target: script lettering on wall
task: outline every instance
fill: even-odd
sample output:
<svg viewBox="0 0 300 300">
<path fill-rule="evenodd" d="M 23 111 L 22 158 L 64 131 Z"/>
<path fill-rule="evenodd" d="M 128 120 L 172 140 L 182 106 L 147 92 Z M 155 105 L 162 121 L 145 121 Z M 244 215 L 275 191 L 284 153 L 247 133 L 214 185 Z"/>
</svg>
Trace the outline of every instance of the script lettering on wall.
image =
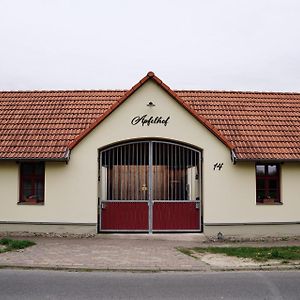
<svg viewBox="0 0 300 300">
<path fill-rule="evenodd" d="M 162 124 L 161 125 L 167 126 L 170 119 L 170 116 L 166 117 L 158 116 L 149 116 L 146 114 L 142 116 L 136 116 L 131 120 L 131 124 L 133 125 L 137 125 L 139 124 L 142 126 L 146 125 L 148 126 L 157 124 L 156 125 Z"/>
<path fill-rule="evenodd" d="M 222 168 L 224 164 L 222 163 L 215 163 L 213 167 L 214 172 L 215 170 L 219 170 L 219 172 Z"/>
</svg>

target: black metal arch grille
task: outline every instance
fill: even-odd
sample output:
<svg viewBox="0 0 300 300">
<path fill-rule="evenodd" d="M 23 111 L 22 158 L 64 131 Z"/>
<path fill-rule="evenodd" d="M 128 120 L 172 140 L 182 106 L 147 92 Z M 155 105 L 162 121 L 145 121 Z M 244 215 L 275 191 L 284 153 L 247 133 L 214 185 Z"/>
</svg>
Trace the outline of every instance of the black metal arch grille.
<svg viewBox="0 0 300 300">
<path fill-rule="evenodd" d="M 158 141 L 142 141 L 140 142 L 133 142 L 113 147 L 101 152 L 100 159 L 101 162 L 100 175 L 102 182 L 101 188 L 102 200 L 108 201 L 199 201 L 199 168 L 200 152 L 188 147 L 173 143 Z"/>
</svg>

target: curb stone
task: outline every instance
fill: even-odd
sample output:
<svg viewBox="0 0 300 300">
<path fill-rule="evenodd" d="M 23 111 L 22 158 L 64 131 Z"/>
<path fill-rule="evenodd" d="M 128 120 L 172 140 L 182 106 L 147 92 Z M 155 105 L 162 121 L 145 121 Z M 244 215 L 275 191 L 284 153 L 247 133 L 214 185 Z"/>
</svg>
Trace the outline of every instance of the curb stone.
<svg viewBox="0 0 300 300">
<path fill-rule="evenodd" d="M 60 266 L 44 266 L 22 265 L 0 265 L 0 269 L 9 269 L 32 270 L 48 270 L 59 271 L 82 272 L 123 272 L 146 273 L 174 272 L 192 272 L 190 273 L 199 272 L 225 272 L 248 271 L 300 271 L 300 266 L 270 266 L 248 267 L 227 267 L 214 267 L 194 269 L 190 269 L 172 268 L 168 269 L 164 268 L 111 268 L 96 268 L 82 267 Z"/>
</svg>

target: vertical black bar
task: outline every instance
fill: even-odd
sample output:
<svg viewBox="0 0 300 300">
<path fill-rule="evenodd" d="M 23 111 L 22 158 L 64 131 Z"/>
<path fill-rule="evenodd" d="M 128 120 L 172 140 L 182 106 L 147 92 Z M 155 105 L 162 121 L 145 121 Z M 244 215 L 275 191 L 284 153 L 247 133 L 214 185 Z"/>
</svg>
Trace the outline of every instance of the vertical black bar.
<svg viewBox="0 0 300 300">
<path fill-rule="evenodd" d="M 180 175 L 181 173 L 180 178 L 180 200 L 184 200 L 184 177 L 183 179 L 184 173 L 183 160 L 184 148 L 181 146 L 179 146 L 180 156 L 179 155 L 180 163 Z"/>
<path fill-rule="evenodd" d="M 120 149 L 120 200 L 123 200 L 123 150 L 121 146 Z"/>
<path fill-rule="evenodd" d="M 139 166 L 138 162 L 139 156 L 139 149 L 140 143 L 136 143 L 135 146 L 135 153 L 136 157 L 135 162 L 136 162 L 135 166 L 135 170 L 136 180 L 135 178 L 136 186 L 136 195 L 135 200 L 139 200 L 139 186 L 140 188 L 139 181 Z"/>
<path fill-rule="evenodd" d="M 152 199 L 150 200 L 155 200 L 156 195 L 156 191 L 157 169 L 157 144 L 154 142 L 152 142 L 152 157 L 153 155 L 152 164 L 152 171 L 153 169 L 152 178 L 152 183 L 153 181 L 152 187 L 153 185 L 152 194 Z"/>
<path fill-rule="evenodd" d="M 163 171 L 163 200 L 167 199 L 166 198 L 166 188 L 168 188 L 164 185 L 166 185 L 166 160 L 165 162 L 166 158 L 165 151 L 166 144 L 164 142 L 162 145 L 162 163 L 163 167 L 162 165 Z"/>
<path fill-rule="evenodd" d="M 135 200 L 139 200 L 139 171 L 138 160 L 139 148 L 138 150 L 139 143 L 136 143 L 135 146 L 136 146 L 135 153 L 136 157 L 135 162 L 135 177 L 136 177 L 135 181 L 136 189 L 136 193 Z"/>
<path fill-rule="evenodd" d="M 171 145 L 167 144 L 167 181 L 168 187 L 167 200 L 170 200 L 170 146 Z"/>
<path fill-rule="evenodd" d="M 103 154 L 104 153 L 99 151 L 99 176 L 100 182 L 98 185 L 99 190 L 98 199 L 98 208 L 97 206 L 98 214 L 98 233 L 101 231 L 102 225 L 101 226 L 102 214 L 101 201 L 106 200 L 103 196 L 104 193 L 102 189 L 103 189 L 103 183 L 104 185 L 103 177 L 104 177 L 102 173 L 103 168 L 102 167 L 104 162 L 102 160 Z M 107 191 L 107 181 L 106 184 L 105 188 Z"/>
<path fill-rule="evenodd" d="M 109 179 L 110 183 L 109 188 L 110 195 L 109 200 L 112 200 L 112 185 L 113 187 L 112 182 L 112 174 L 111 159 L 111 152 L 109 151 L 108 150 L 107 155 L 108 165 L 110 174 Z"/>
<path fill-rule="evenodd" d="M 150 200 L 154 201 L 156 196 L 157 189 L 156 184 L 157 186 L 157 144 L 154 142 L 152 142 L 152 150 L 153 148 L 152 154 L 153 158 L 152 163 L 153 167 L 152 168 L 153 171 L 152 176 L 153 187 L 152 192 L 152 199 Z"/>
<path fill-rule="evenodd" d="M 110 179 L 109 174 L 110 176 L 109 172 L 110 172 L 108 164 L 108 155 L 106 150 L 104 154 L 105 163 L 104 163 L 106 170 L 106 200 L 109 200 L 110 194 L 109 189 L 110 191 Z"/>
<path fill-rule="evenodd" d="M 192 172 L 191 181 L 191 185 L 190 190 L 191 196 L 194 195 L 196 196 L 195 191 L 196 193 L 196 185 L 195 187 L 196 182 L 196 178 L 193 178 L 193 176 L 197 176 L 197 172 L 196 155 L 197 155 L 195 151 L 194 150 L 191 154 L 191 167 L 194 168 L 195 168 L 195 172 Z M 197 199 L 192 199 L 191 197 L 191 200 L 195 200 Z M 193 174 L 194 173 L 196 174 Z"/>
<path fill-rule="evenodd" d="M 171 179 L 170 183 L 171 183 L 170 187 L 171 191 L 171 199 L 169 200 L 173 200 L 174 198 L 174 145 L 170 145 L 171 149 Z"/>
<path fill-rule="evenodd" d="M 151 235 L 152 231 L 152 224 L 153 218 L 152 220 L 153 212 L 152 208 L 153 204 L 153 188 L 152 181 L 153 171 L 152 173 L 153 165 L 153 142 L 150 141 L 149 144 L 149 192 L 148 196 L 149 210 L 148 214 L 149 216 L 149 232 Z"/>
<path fill-rule="evenodd" d="M 145 155 L 144 143 L 141 143 L 141 149 L 140 147 L 141 152 L 140 157 L 140 164 L 141 170 L 140 174 L 141 180 L 141 196 L 142 200 L 145 200 L 145 196 L 144 189 L 145 191 L 144 183 L 145 185 L 144 174 L 145 170 L 144 163 L 144 158 L 146 154 Z"/>
<path fill-rule="evenodd" d="M 110 179 L 111 183 L 111 200 L 114 200 L 113 195 L 113 186 L 114 182 L 113 177 L 114 176 L 113 172 L 112 157 L 113 155 L 112 154 L 113 150 L 109 150 L 111 151 L 108 151 L 109 158 L 109 162 L 111 173 Z"/>
<path fill-rule="evenodd" d="M 144 172 L 143 177 L 144 183 L 147 188 L 144 193 L 145 200 L 149 200 L 149 177 L 149 145 L 148 143 L 144 143 Z M 145 154 L 148 154 L 148 158 L 147 160 L 147 155 Z M 148 174 L 147 172 L 148 169 Z"/>
<path fill-rule="evenodd" d="M 176 173 L 175 177 L 176 175 L 175 182 L 175 200 L 177 200 L 177 185 L 178 187 L 177 182 L 177 176 L 178 178 L 177 169 L 177 147 L 175 144 L 175 154 L 174 161 L 175 159 L 174 163 L 175 175 Z"/>
<path fill-rule="evenodd" d="M 185 148 L 183 150 L 183 169 L 184 175 L 183 173 L 184 179 L 184 200 L 188 200 L 187 197 L 187 169 L 186 156 L 187 156 L 189 151 Z"/>
<path fill-rule="evenodd" d="M 115 161 L 116 177 L 116 199 L 120 199 L 120 188 L 119 186 L 120 182 L 119 178 L 120 176 L 119 159 L 119 147 L 116 147 L 116 154 Z"/>
<path fill-rule="evenodd" d="M 198 159 L 197 168 L 198 182 L 198 192 L 197 196 L 200 202 L 200 212 L 199 220 L 199 228 L 201 231 L 202 233 L 203 229 L 202 227 L 203 221 L 203 209 L 202 192 L 202 152 L 198 152 Z"/>
<path fill-rule="evenodd" d="M 130 190 L 131 188 L 131 179 L 132 181 L 131 174 L 131 161 L 130 161 L 132 153 L 132 149 L 131 148 L 132 144 L 129 144 L 128 147 L 128 155 L 127 159 L 128 173 L 127 191 L 127 200 L 131 200 Z"/>
</svg>

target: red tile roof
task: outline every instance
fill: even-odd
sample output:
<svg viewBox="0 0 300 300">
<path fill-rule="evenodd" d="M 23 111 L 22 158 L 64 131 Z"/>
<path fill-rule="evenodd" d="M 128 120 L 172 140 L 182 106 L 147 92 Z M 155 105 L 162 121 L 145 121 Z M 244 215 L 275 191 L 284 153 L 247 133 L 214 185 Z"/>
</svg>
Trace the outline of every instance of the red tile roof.
<svg viewBox="0 0 300 300">
<path fill-rule="evenodd" d="M 272 160 L 300 160 L 300 94 L 290 93 L 215 92 L 211 91 L 173 91 L 151 72 L 131 89 L 127 91 L 55 91 L 13 92 L 0 92 L 0 159 L 43 159 L 64 160 L 68 159 L 69 151 L 74 147 L 94 128 L 117 107 L 148 80 L 153 80 L 158 84 L 195 117 L 235 153 L 237 159 Z"/>
<path fill-rule="evenodd" d="M 300 94 L 292 93 L 268 93 L 246 92 L 221 92 L 199 91 L 177 91 L 178 96 L 206 119 L 222 133 L 235 147 L 234 151 L 238 159 L 285 160 L 300 160 Z"/>
<path fill-rule="evenodd" d="M 68 145 L 83 131 L 87 128 L 101 115 L 105 113 L 118 99 L 124 95 L 125 91 L 60 91 L 46 92 L 0 92 L 0 159 L 68 159 Z"/>
</svg>

